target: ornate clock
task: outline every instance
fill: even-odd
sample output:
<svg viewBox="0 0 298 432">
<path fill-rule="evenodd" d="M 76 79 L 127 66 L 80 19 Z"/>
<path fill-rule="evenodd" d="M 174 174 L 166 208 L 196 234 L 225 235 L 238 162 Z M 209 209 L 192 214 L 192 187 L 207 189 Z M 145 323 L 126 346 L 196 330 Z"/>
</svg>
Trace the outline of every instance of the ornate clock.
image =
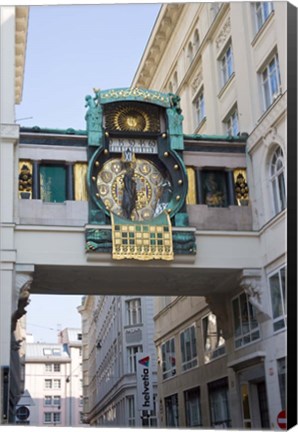
<svg viewBox="0 0 298 432">
<path fill-rule="evenodd" d="M 110 236 L 106 229 L 90 229 L 87 233 L 87 250 L 109 250 L 108 241 L 114 241 L 113 248 L 120 242 L 117 231 L 114 239 L 114 231 L 122 230 L 131 232 L 127 248 L 124 233 L 118 248 L 125 258 L 152 259 L 169 257 L 168 237 L 172 225 L 179 225 L 179 220 L 186 220 L 178 214 L 185 214 L 185 201 L 187 190 L 187 176 L 182 157 L 183 139 L 181 123 L 183 118 L 173 95 L 138 89 L 119 89 L 121 90 L 97 91 L 95 98 L 85 97 L 89 108 L 86 115 L 88 135 L 88 151 L 89 155 L 88 172 L 88 185 L 90 197 L 89 212 L 89 223 L 93 225 L 112 225 Z M 141 242 L 140 231 L 144 236 Z M 137 251 L 134 256 L 132 249 Z M 147 238 L 147 229 L 150 234 Z"/>
</svg>

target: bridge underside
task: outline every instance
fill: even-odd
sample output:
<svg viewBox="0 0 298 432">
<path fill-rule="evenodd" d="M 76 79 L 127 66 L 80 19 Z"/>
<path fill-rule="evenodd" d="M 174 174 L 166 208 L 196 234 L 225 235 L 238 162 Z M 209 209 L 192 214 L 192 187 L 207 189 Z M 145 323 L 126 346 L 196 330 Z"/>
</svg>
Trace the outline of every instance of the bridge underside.
<svg viewBox="0 0 298 432">
<path fill-rule="evenodd" d="M 56 265 L 36 265 L 30 290 L 32 294 L 51 294 L 94 295 L 104 294 L 109 295 L 169 295 L 206 296 L 216 293 L 224 293 L 234 288 L 239 282 L 241 270 L 237 269 L 215 269 L 162 267 L 144 266 L 125 267 L 120 264 L 119 266 L 105 266 L 96 267 Z"/>
</svg>

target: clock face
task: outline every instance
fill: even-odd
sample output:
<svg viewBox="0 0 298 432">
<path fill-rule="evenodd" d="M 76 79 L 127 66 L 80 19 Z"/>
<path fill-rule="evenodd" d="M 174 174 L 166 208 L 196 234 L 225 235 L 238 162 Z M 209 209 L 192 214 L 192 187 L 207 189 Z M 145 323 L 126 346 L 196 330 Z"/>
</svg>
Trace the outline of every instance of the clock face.
<svg viewBox="0 0 298 432">
<path fill-rule="evenodd" d="M 112 158 L 107 161 L 97 175 L 96 182 L 97 191 L 106 209 L 119 216 L 135 221 L 144 221 L 152 219 L 160 214 L 166 207 L 171 198 L 172 192 L 171 182 L 162 173 L 152 162 L 146 159 L 137 158 L 133 164 L 123 163 L 119 158 Z M 127 182 L 131 182 L 128 189 Z M 131 194 L 129 199 L 127 193 Z"/>
</svg>

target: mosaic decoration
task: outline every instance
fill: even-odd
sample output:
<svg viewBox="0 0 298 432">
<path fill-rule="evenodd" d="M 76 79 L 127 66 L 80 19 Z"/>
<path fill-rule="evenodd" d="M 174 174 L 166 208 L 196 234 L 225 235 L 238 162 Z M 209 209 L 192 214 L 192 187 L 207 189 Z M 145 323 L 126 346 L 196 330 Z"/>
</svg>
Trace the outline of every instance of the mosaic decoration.
<svg viewBox="0 0 298 432">
<path fill-rule="evenodd" d="M 172 260 L 174 256 L 173 254 L 172 231 L 170 219 L 166 212 L 160 216 L 154 225 L 147 223 L 128 223 L 124 220 L 116 216 L 112 212 L 111 216 L 112 226 L 112 238 L 113 246 L 112 255 L 113 259 L 121 260 L 122 259 L 135 259 L 144 261 L 153 259 Z"/>
</svg>

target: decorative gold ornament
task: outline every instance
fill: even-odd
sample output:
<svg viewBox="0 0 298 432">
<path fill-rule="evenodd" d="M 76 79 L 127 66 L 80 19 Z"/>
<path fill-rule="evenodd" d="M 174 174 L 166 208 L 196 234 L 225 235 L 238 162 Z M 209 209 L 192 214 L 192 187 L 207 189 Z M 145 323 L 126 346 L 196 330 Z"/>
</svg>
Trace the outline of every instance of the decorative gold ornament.
<svg viewBox="0 0 298 432">
<path fill-rule="evenodd" d="M 178 182 L 179 185 L 182 185 L 183 184 L 183 180 L 181 179 L 179 179 Z"/>
<path fill-rule="evenodd" d="M 162 137 L 164 140 L 167 136 L 167 134 L 165 133 L 164 134 L 163 132 Z"/>
<path fill-rule="evenodd" d="M 96 177 L 94 176 L 92 176 L 92 181 L 96 181 Z"/>
<path fill-rule="evenodd" d="M 167 157 L 169 156 L 169 153 L 168 152 L 164 152 L 164 156 Z"/>
<path fill-rule="evenodd" d="M 176 198 L 177 201 L 179 201 L 181 197 L 179 196 L 181 195 L 177 195 Z"/>
<path fill-rule="evenodd" d="M 101 165 L 100 164 L 99 161 L 96 161 L 95 164 L 97 166 Z"/>
<path fill-rule="evenodd" d="M 108 137 L 109 137 L 109 132 L 105 132 L 105 136 Z"/>
<path fill-rule="evenodd" d="M 179 165 L 177 164 L 175 164 L 174 167 L 175 170 L 178 170 L 179 169 Z"/>
<path fill-rule="evenodd" d="M 104 149 L 104 154 L 108 155 L 107 154 L 109 153 L 108 149 Z"/>
</svg>

